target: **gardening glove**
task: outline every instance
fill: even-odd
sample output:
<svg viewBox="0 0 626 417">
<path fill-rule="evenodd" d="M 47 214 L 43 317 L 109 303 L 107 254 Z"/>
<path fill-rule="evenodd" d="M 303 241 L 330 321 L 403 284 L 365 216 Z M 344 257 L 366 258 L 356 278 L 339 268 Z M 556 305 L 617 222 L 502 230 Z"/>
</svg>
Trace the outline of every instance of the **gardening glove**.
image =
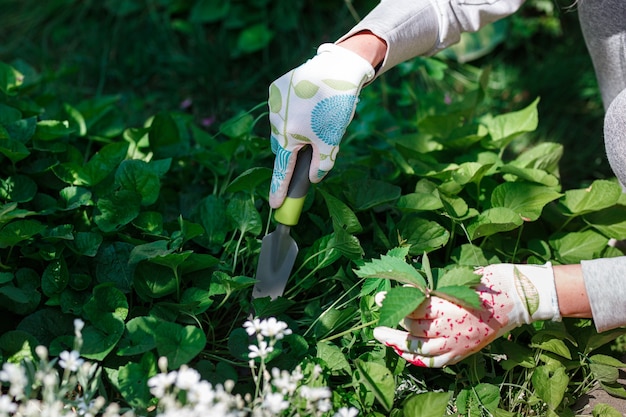
<svg viewBox="0 0 626 417">
<path fill-rule="evenodd" d="M 456 363 L 473 353 L 478 351 L 500 336 L 521 325 L 540 320 L 560 321 L 561 317 L 558 305 L 552 265 L 548 263 L 542 266 L 535 265 L 496 264 L 477 269 L 476 273 L 483 275 L 477 290 L 483 308 L 477 309 L 469 309 L 435 296 L 431 296 L 401 323 L 406 331 L 385 327 L 374 328 L 374 337 L 384 344 L 391 347 L 401 356 L 409 362 L 417 366 L 437 368 Z M 376 298 L 379 304 L 383 302 L 384 293 L 379 293 Z"/>
<path fill-rule="evenodd" d="M 277 208 L 282 205 L 292 176 L 298 151 L 305 145 L 311 145 L 313 153 L 308 177 L 312 183 L 320 182 L 332 168 L 339 149 L 339 145 L 346 129 L 353 117 L 361 88 L 374 78 L 375 72 L 370 63 L 352 51 L 333 44 L 323 44 L 318 48 L 317 55 L 305 63 L 282 76 L 271 84 L 269 90 L 269 102 L 272 151 L 276 154 L 270 192 L 270 207 Z"/>
</svg>

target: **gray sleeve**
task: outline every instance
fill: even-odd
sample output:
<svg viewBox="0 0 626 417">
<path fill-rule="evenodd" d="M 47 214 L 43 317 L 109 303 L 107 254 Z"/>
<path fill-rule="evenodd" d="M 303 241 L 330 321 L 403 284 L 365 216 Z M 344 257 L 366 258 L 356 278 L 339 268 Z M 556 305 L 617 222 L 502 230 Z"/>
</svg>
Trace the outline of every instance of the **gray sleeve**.
<svg viewBox="0 0 626 417">
<path fill-rule="evenodd" d="M 604 258 L 581 262 L 584 280 L 587 293 L 590 303 L 593 317 L 596 329 L 600 332 L 626 325 L 626 256 L 612 258 Z"/>
<path fill-rule="evenodd" d="M 476 31 L 486 25 L 509 15 L 518 10 L 525 0 L 382 0 L 366 17 L 338 41 L 345 39 L 361 31 L 369 30 L 387 42 L 388 47 L 386 56 L 378 73 L 382 73 L 400 63 L 417 56 L 431 55 L 459 41 L 461 33 Z"/>
</svg>

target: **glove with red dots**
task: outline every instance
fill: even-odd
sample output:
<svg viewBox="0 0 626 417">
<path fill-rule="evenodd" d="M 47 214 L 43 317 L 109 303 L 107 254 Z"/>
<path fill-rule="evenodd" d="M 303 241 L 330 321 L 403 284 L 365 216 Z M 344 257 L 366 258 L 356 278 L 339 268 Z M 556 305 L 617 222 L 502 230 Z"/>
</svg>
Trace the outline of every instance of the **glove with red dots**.
<svg viewBox="0 0 626 417">
<path fill-rule="evenodd" d="M 352 51 L 333 44 L 323 44 L 318 48 L 317 55 L 300 66 L 280 77 L 270 85 L 268 102 L 270 113 L 271 141 L 272 151 L 276 154 L 270 192 L 270 205 L 274 208 L 280 207 L 284 200 L 296 161 L 298 151 L 305 145 L 311 145 L 313 153 L 309 174 L 310 181 L 314 183 L 321 181 L 334 164 L 341 140 L 354 114 L 359 95 L 363 85 L 374 78 L 375 72 L 370 63 Z"/>
<path fill-rule="evenodd" d="M 412 313 L 405 318 L 402 324 L 406 331 L 383 327 L 375 328 L 374 335 L 379 341 L 392 348 L 407 361 L 417 366 L 437 368 L 456 363 L 481 349 L 500 336 L 521 325 L 540 320 L 560 321 L 561 317 L 559 310 L 552 267 L 549 263 L 543 266 L 535 265 L 495 264 L 476 270 L 478 274 L 482 275 L 481 282 L 477 288 L 482 305 L 481 309 L 467 309 L 444 299 L 434 296 L 430 297 Z M 379 304 L 384 302 L 384 292 L 376 296 Z"/>
</svg>

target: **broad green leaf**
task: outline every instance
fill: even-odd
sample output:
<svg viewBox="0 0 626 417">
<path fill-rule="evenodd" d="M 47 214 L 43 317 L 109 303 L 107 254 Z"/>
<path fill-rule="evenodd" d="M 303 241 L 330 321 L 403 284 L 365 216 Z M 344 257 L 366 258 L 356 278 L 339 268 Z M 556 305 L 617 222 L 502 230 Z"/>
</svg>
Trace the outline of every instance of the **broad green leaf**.
<svg viewBox="0 0 626 417">
<path fill-rule="evenodd" d="M 190 287 L 185 290 L 182 295 L 180 300 L 181 304 L 190 304 L 194 305 L 192 308 L 188 309 L 188 312 L 194 315 L 199 315 L 203 313 L 213 304 L 213 300 L 209 296 L 209 291 L 194 287 Z"/>
<path fill-rule="evenodd" d="M 116 353 L 121 356 L 132 356 L 144 353 L 156 348 L 155 329 L 158 322 L 157 318 L 146 316 L 141 316 L 133 318 L 127 322 L 125 331 L 119 343 Z"/>
<path fill-rule="evenodd" d="M 299 97 L 303 99 L 309 99 L 315 96 L 320 87 L 310 81 L 306 80 L 301 80 L 293 87 L 295 94 Z"/>
<path fill-rule="evenodd" d="M 467 229 L 471 239 L 475 239 L 492 235 L 500 232 L 504 232 L 516 229 L 523 224 L 523 220 L 519 214 L 509 208 L 503 207 L 495 207 L 484 211 L 472 220 Z"/>
<path fill-rule="evenodd" d="M 245 54 L 255 52 L 266 47 L 274 37 L 274 32 L 264 23 L 258 23 L 247 27 L 240 33 L 237 42 L 237 52 Z"/>
<path fill-rule="evenodd" d="M 138 264 L 135 269 L 133 284 L 138 295 L 146 301 L 151 301 L 152 299 L 161 298 L 176 292 L 178 288 L 178 283 L 173 271 L 169 268 L 144 261 Z"/>
<path fill-rule="evenodd" d="M 623 417 L 623 413 L 619 411 L 610 405 L 604 403 L 600 403 L 595 405 L 592 411 L 592 417 Z"/>
<path fill-rule="evenodd" d="M 531 380 L 537 396 L 547 403 L 551 410 L 556 409 L 563 400 L 569 382 L 569 378 L 567 375 L 563 366 L 559 366 L 554 370 L 550 370 L 549 366 L 538 366 L 534 371 L 532 375 Z"/>
<path fill-rule="evenodd" d="M 182 365 L 188 363 L 196 357 L 205 347 L 207 341 L 204 332 L 199 328 L 192 326 L 182 326 L 175 323 L 163 321 L 159 321 L 155 329 L 155 335 L 158 355 L 167 357 L 169 368 L 176 369 Z"/>
<path fill-rule="evenodd" d="M 359 381 L 365 385 L 369 391 L 373 393 L 375 397 L 378 401 L 388 412 L 392 410 L 396 385 L 392 373 L 383 365 L 373 362 L 366 362 L 359 359 L 354 362 L 359 373 Z"/>
<path fill-rule="evenodd" d="M 626 211 L 622 205 L 617 205 L 602 210 L 589 213 L 583 216 L 584 221 L 596 230 L 606 236 L 615 238 L 619 240 L 626 236 Z"/>
<path fill-rule="evenodd" d="M 397 201 L 396 206 L 400 209 L 406 211 L 434 211 L 442 208 L 443 206 L 442 202 L 438 195 L 430 193 L 416 193 L 403 194 Z"/>
<path fill-rule="evenodd" d="M 0 248 L 5 248 L 16 245 L 37 235 L 46 230 L 46 226 L 45 226 L 36 220 L 15 220 L 0 229 Z"/>
<path fill-rule="evenodd" d="M 160 265 L 165 266 L 173 270 L 177 270 L 189 257 L 193 252 L 189 250 L 180 252 L 158 255 L 150 259 L 150 262 Z"/>
<path fill-rule="evenodd" d="M 451 259 L 455 261 L 458 265 L 474 267 L 479 266 L 485 266 L 491 263 L 497 263 L 500 261 L 496 259 L 491 261 L 487 259 L 484 252 L 480 247 L 470 244 L 463 244 L 455 249 L 452 254 Z"/>
<path fill-rule="evenodd" d="M 618 368 L 622 369 L 626 368 L 626 363 L 623 362 L 615 357 L 602 354 L 595 354 L 591 356 L 590 355 L 589 359 L 591 363 L 601 364 Z"/>
<path fill-rule="evenodd" d="M 99 317 L 106 315 L 111 315 L 123 321 L 127 318 L 129 310 L 129 305 L 127 299 L 121 291 L 109 284 L 100 284 L 94 288 L 91 298 L 84 304 L 83 309 L 87 319 L 93 322 L 98 321 Z"/>
<path fill-rule="evenodd" d="M 595 379 L 603 383 L 612 384 L 616 383 L 618 381 L 620 374 L 620 370 L 615 367 L 602 364 L 592 363 L 589 364 L 589 368 Z"/>
<path fill-rule="evenodd" d="M 493 164 L 483 164 L 475 162 L 466 162 L 459 165 L 457 169 L 453 171 L 452 175 L 452 179 L 458 183 L 463 185 L 467 184 L 471 182 L 479 182 L 487 171 L 491 168 Z"/>
<path fill-rule="evenodd" d="M 426 283 L 423 277 L 414 267 L 410 265 L 402 258 L 386 255 L 381 255 L 380 259 L 374 259 L 361 266 L 355 272 L 360 278 L 381 278 L 394 280 L 400 283 L 414 285 L 420 288 L 426 288 Z"/>
<path fill-rule="evenodd" d="M 523 274 L 517 266 L 514 266 L 513 271 L 513 281 L 518 295 L 529 315 L 531 316 L 538 310 L 540 302 L 540 296 L 537 289 L 530 279 Z"/>
<path fill-rule="evenodd" d="M 263 167 L 255 167 L 247 170 L 241 174 L 230 183 L 226 189 L 226 192 L 231 193 L 235 193 L 241 191 L 246 191 L 252 194 L 258 186 L 263 183 L 270 180 L 272 173 L 271 169 Z"/>
<path fill-rule="evenodd" d="M 35 349 L 37 346 L 38 342 L 33 336 L 26 332 L 17 330 L 12 330 L 3 333 L 0 337 L 0 348 L 3 353 L 3 361 L 17 365 L 21 364 L 26 360 L 33 362 L 36 360 L 36 354 Z"/>
<path fill-rule="evenodd" d="M 81 351 L 81 356 L 94 360 L 103 360 L 115 347 L 123 334 L 125 326 L 123 320 L 111 314 L 102 314 L 97 320 L 88 323 L 82 331 L 83 341 L 83 345 Z"/>
<path fill-rule="evenodd" d="M 462 285 L 453 285 L 449 286 L 442 286 L 437 288 L 432 294 L 458 305 L 468 308 L 478 309 L 481 308 L 481 301 L 476 291 L 468 286 Z"/>
<path fill-rule="evenodd" d="M 415 394 L 409 397 L 404 404 L 403 409 L 405 416 L 418 417 L 438 417 L 446 415 L 447 409 L 451 396 L 451 392 L 425 392 L 423 393 Z"/>
<path fill-rule="evenodd" d="M 130 362 L 125 365 L 120 367 L 118 371 L 118 382 L 117 387 L 128 404 L 135 409 L 147 409 L 151 404 L 153 398 L 148 383 L 149 378 L 157 374 L 157 361 L 152 353 L 145 353 L 139 362 Z"/>
<path fill-rule="evenodd" d="M 474 286 L 480 283 L 481 276 L 475 273 L 472 267 L 455 266 L 445 271 L 444 274 L 439 277 L 437 281 L 437 290 L 439 287 L 456 286 Z"/>
<path fill-rule="evenodd" d="M 486 143 L 491 147 L 501 148 L 504 147 L 520 134 L 534 131 L 538 125 L 538 112 L 537 107 L 539 100 L 537 97 L 530 105 L 523 109 L 518 111 L 499 115 L 489 118 L 485 118 L 481 121 L 488 128 L 490 135 L 490 140 Z"/>
<path fill-rule="evenodd" d="M 438 223 L 434 221 L 427 220 L 419 217 L 407 217 L 402 220 L 398 226 L 399 234 L 410 246 L 410 254 L 418 256 L 426 252 L 430 252 L 444 246 L 448 241 L 450 237 L 449 231 Z"/>
<path fill-rule="evenodd" d="M 454 219 L 461 220 L 468 218 L 468 214 L 470 217 L 474 212 L 470 210 L 468 205 L 463 198 L 456 196 L 448 196 L 442 193 L 440 197 L 444 209 L 447 215 Z"/>
<path fill-rule="evenodd" d="M 58 337 L 66 335 L 72 332 L 74 316 L 62 313 L 58 308 L 43 307 L 30 314 L 22 319 L 17 326 L 17 330 L 24 331 L 34 336 L 37 340 L 39 344 L 46 346 L 51 346 L 53 340 Z"/>
<path fill-rule="evenodd" d="M 41 277 L 42 281 L 41 284 L 43 293 L 48 297 L 52 297 L 53 295 L 61 293 L 67 286 L 69 282 L 69 273 L 67 265 L 64 259 L 52 260 L 45 269 Z"/>
<path fill-rule="evenodd" d="M 317 343 L 317 358 L 323 360 L 328 370 L 329 370 L 333 373 L 341 373 L 346 374 L 351 372 L 350 365 L 345 356 L 339 347 L 330 343 L 321 341 Z"/>
<path fill-rule="evenodd" d="M 16 90 L 23 82 L 24 78 L 23 74 L 18 71 L 13 67 L 0 61 L 0 90 L 5 94 L 10 95 L 14 95 Z"/>
<path fill-rule="evenodd" d="M 506 182 L 496 187 L 493 191 L 491 197 L 491 201 L 492 207 L 504 207 L 513 211 L 527 221 L 536 221 L 540 216 L 544 207 L 549 203 L 563 196 L 553 189 L 548 187 L 520 182 Z"/>
<path fill-rule="evenodd" d="M 197 210 L 196 219 L 203 227 L 205 231 L 204 235 L 197 238 L 200 243 L 214 253 L 221 251 L 224 240 L 225 241 L 226 235 L 232 228 L 230 224 L 229 218 L 226 213 L 226 206 L 223 200 L 214 195 L 209 195 L 200 201 Z"/>
<path fill-rule="evenodd" d="M 139 213 L 142 196 L 133 191 L 125 190 L 119 190 L 102 197 L 97 202 L 98 211 L 94 218 L 95 222 L 102 231 L 106 233 L 116 231 L 123 227 L 136 218 Z"/>
<path fill-rule="evenodd" d="M 545 332 L 540 332 L 532 336 L 531 344 L 530 347 L 546 351 L 551 352 L 560 356 L 571 360 L 572 358 L 571 353 L 564 341 L 556 335 Z"/>
<path fill-rule="evenodd" d="M 483 414 L 485 409 L 492 413 L 494 413 L 498 406 L 500 401 L 500 392 L 497 386 L 487 383 L 479 383 L 479 384 L 463 389 L 458 395 L 455 403 L 459 412 L 463 415 L 471 416 L 475 415 L 479 416 Z"/>
<path fill-rule="evenodd" d="M 596 180 L 586 189 L 569 190 L 565 192 L 565 197 L 560 201 L 569 212 L 569 214 L 574 216 L 588 213 L 594 211 L 598 211 L 616 204 L 622 192 L 620 185 L 618 183 L 606 180 Z"/>
<path fill-rule="evenodd" d="M 253 126 L 254 118 L 252 114 L 246 112 L 242 112 L 225 121 L 225 122 L 220 125 L 220 132 L 232 139 L 240 138 L 245 136 L 249 134 Z M 229 157 L 234 153 L 232 150 L 228 150 Z"/>
<path fill-rule="evenodd" d="M 22 118 L 22 113 L 17 108 L 0 103 L 0 126 L 9 124 L 14 123 Z M 5 129 L 2 137 L 9 138 L 8 133 Z"/>
<path fill-rule="evenodd" d="M 91 257 L 96 256 L 101 245 L 103 241 L 103 237 L 102 234 L 94 232 L 76 232 L 72 241 L 66 243 L 73 251 L 80 255 Z"/>
<path fill-rule="evenodd" d="M 91 201 L 92 193 L 87 189 L 82 187 L 70 186 L 63 189 L 59 191 L 60 201 L 59 208 L 62 210 L 73 210 L 78 208 L 82 206 L 90 205 Z"/>
<path fill-rule="evenodd" d="M 364 252 L 359 240 L 357 237 L 347 232 L 341 228 L 337 228 L 335 232 L 331 235 L 331 239 L 328 243 L 327 249 L 332 248 L 340 252 L 341 254 L 349 259 L 359 259 L 363 256 Z"/>
<path fill-rule="evenodd" d="M 164 256 L 171 253 L 176 249 L 170 248 L 170 242 L 166 240 L 158 240 L 146 243 L 135 246 L 132 250 L 130 255 L 129 264 L 136 264 L 144 260 L 149 260 L 159 256 Z"/>
<path fill-rule="evenodd" d="M 190 12 L 189 19 L 191 22 L 200 23 L 210 23 L 220 21 L 226 17 L 230 8 L 230 0 L 199 0 L 193 4 Z"/>
<path fill-rule="evenodd" d="M 48 141 L 68 136 L 69 134 L 74 133 L 75 129 L 71 128 L 67 121 L 48 120 L 44 120 L 37 122 L 36 131 L 35 129 L 34 137 L 39 140 Z"/>
<path fill-rule="evenodd" d="M 154 153 L 156 159 L 168 158 L 186 155 L 189 151 L 189 137 L 182 132 L 172 114 L 165 112 L 160 112 L 153 118 L 148 135 L 150 148 Z"/>
<path fill-rule="evenodd" d="M 335 229 L 342 229 L 349 233 L 358 233 L 362 231 L 362 227 L 356 215 L 347 205 L 337 198 L 322 190 L 318 190 L 324 198 L 328 209 L 329 215 L 333 222 Z"/>
<path fill-rule="evenodd" d="M 36 182 L 28 176 L 17 174 L 0 179 L 0 197 L 7 202 L 15 202 L 22 203 L 31 201 L 37 192 L 38 187 Z"/>
<path fill-rule="evenodd" d="M 9 159 L 12 163 L 16 163 L 28 157 L 31 153 L 29 149 L 23 144 L 19 141 L 5 138 L 0 138 L 0 153 Z"/>
<path fill-rule="evenodd" d="M 608 239 L 592 230 L 587 230 L 583 232 L 572 232 L 550 239 L 550 244 L 554 249 L 556 259 L 565 264 L 574 263 L 578 263 L 582 260 L 587 260 L 597 258 L 607 246 Z"/>
<path fill-rule="evenodd" d="M 381 181 L 368 179 L 348 183 L 345 188 L 344 192 L 348 200 L 357 211 L 362 211 L 386 203 L 390 203 L 396 200 L 400 197 L 401 193 L 400 187 Z"/>
<path fill-rule="evenodd" d="M 536 183 L 555 188 L 559 186 L 559 179 L 555 176 L 541 169 L 527 168 L 521 168 L 510 164 L 499 167 L 500 172 L 510 175 L 504 175 L 504 178 L 508 181 L 514 181 L 520 179 Z"/>
<path fill-rule="evenodd" d="M 76 129 L 79 136 L 85 136 L 87 133 L 87 127 L 84 116 L 82 114 L 79 110 L 67 103 L 63 103 L 63 108 L 66 114 L 69 116 L 71 123 Z"/>
<path fill-rule="evenodd" d="M 436 57 L 442 57 L 448 59 L 455 60 L 461 63 L 473 61 L 488 54 L 507 39 L 510 32 L 509 28 L 510 22 L 505 19 L 484 26 L 479 31 L 466 32 L 462 33 L 459 42 L 438 53 Z"/>
<path fill-rule="evenodd" d="M 611 384 L 600 382 L 602 389 L 612 396 L 615 397 L 619 398 L 626 399 L 626 388 L 624 388 L 623 384 L 619 383 Z"/>
<path fill-rule="evenodd" d="M 516 158 L 511 164 L 521 168 L 529 168 L 542 170 L 554 175 L 558 175 L 559 162 L 563 154 L 563 144 L 548 142 L 543 142 L 525 151 Z"/>
<path fill-rule="evenodd" d="M 121 163 L 116 171 L 115 176 L 116 183 L 120 185 L 125 190 L 133 192 L 141 197 L 140 204 L 143 206 L 147 206 L 156 202 L 158 198 L 161 186 L 160 179 L 160 169 L 150 163 L 139 160 L 126 160 Z"/>
<path fill-rule="evenodd" d="M 243 235 L 249 233 L 255 236 L 259 235 L 262 231 L 262 219 L 252 200 L 248 198 L 237 195 L 229 203 L 227 207 L 228 216 L 231 218 L 238 229 Z"/>
<path fill-rule="evenodd" d="M 95 154 L 91 158 L 84 166 L 82 169 L 85 175 L 89 180 L 88 185 L 95 185 L 99 183 L 103 180 L 110 174 L 115 171 L 126 157 L 128 152 L 129 146 L 127 142 L 122 141 L 110 143 L 104 146 Z"/>
<path fill-rule="evenodd" d="M 160 212 L 154 211 L 142 211 L 132 222 L 133 226 L 134 226 L 146 233 L 154 235 L 161 235 L 163 231 L 163 216 Z"/>
<path fill-rule="evenodd" d="M 3 126 L 8 134 L 10 139 L 18 142 L 25 145 L 30 141 L 34 134 L 36 129 L 37 123 L 37 116 L 30 116 L 32 117 L 22 118 L 11 123 L 3 123 Z"/>
<path fill-rule="evenodd" d="M 393 287 L 387 292 L 380 311 L 379 326 L 390 327 L 395 328 L 401 320 L 414 311 L 426 298 L 423 291 L 414 287 Z"/>
</svg>

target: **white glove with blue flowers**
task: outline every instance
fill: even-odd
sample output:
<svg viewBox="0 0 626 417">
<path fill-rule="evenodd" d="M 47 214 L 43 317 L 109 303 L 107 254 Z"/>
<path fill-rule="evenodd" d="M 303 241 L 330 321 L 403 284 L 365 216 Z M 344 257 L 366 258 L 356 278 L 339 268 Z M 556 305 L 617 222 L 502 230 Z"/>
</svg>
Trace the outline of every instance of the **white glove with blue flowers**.
<svg viewBox="0 0 626 417">
<path fill-rule="evenodd" d="M 316 183 L 322 180 L 334 165 L 341 139 L 353 117 L 361 88 L 374 78 L 375 71 L 369 62 L 350 50 L 333 44 L 323 44 L 318 48 L 317 55 L 305 63 L 282 76 L 271 84 L 269 90 L 269 101 L 272 151 L 276 154 L 270 192 L 270 205 L 274 208 L 280 207 L 284 200 L 292 175 L 298 151 L 305 145 L 311 145 L 313 153 L 309 174 L 310 182 Z"/>
</svg>

